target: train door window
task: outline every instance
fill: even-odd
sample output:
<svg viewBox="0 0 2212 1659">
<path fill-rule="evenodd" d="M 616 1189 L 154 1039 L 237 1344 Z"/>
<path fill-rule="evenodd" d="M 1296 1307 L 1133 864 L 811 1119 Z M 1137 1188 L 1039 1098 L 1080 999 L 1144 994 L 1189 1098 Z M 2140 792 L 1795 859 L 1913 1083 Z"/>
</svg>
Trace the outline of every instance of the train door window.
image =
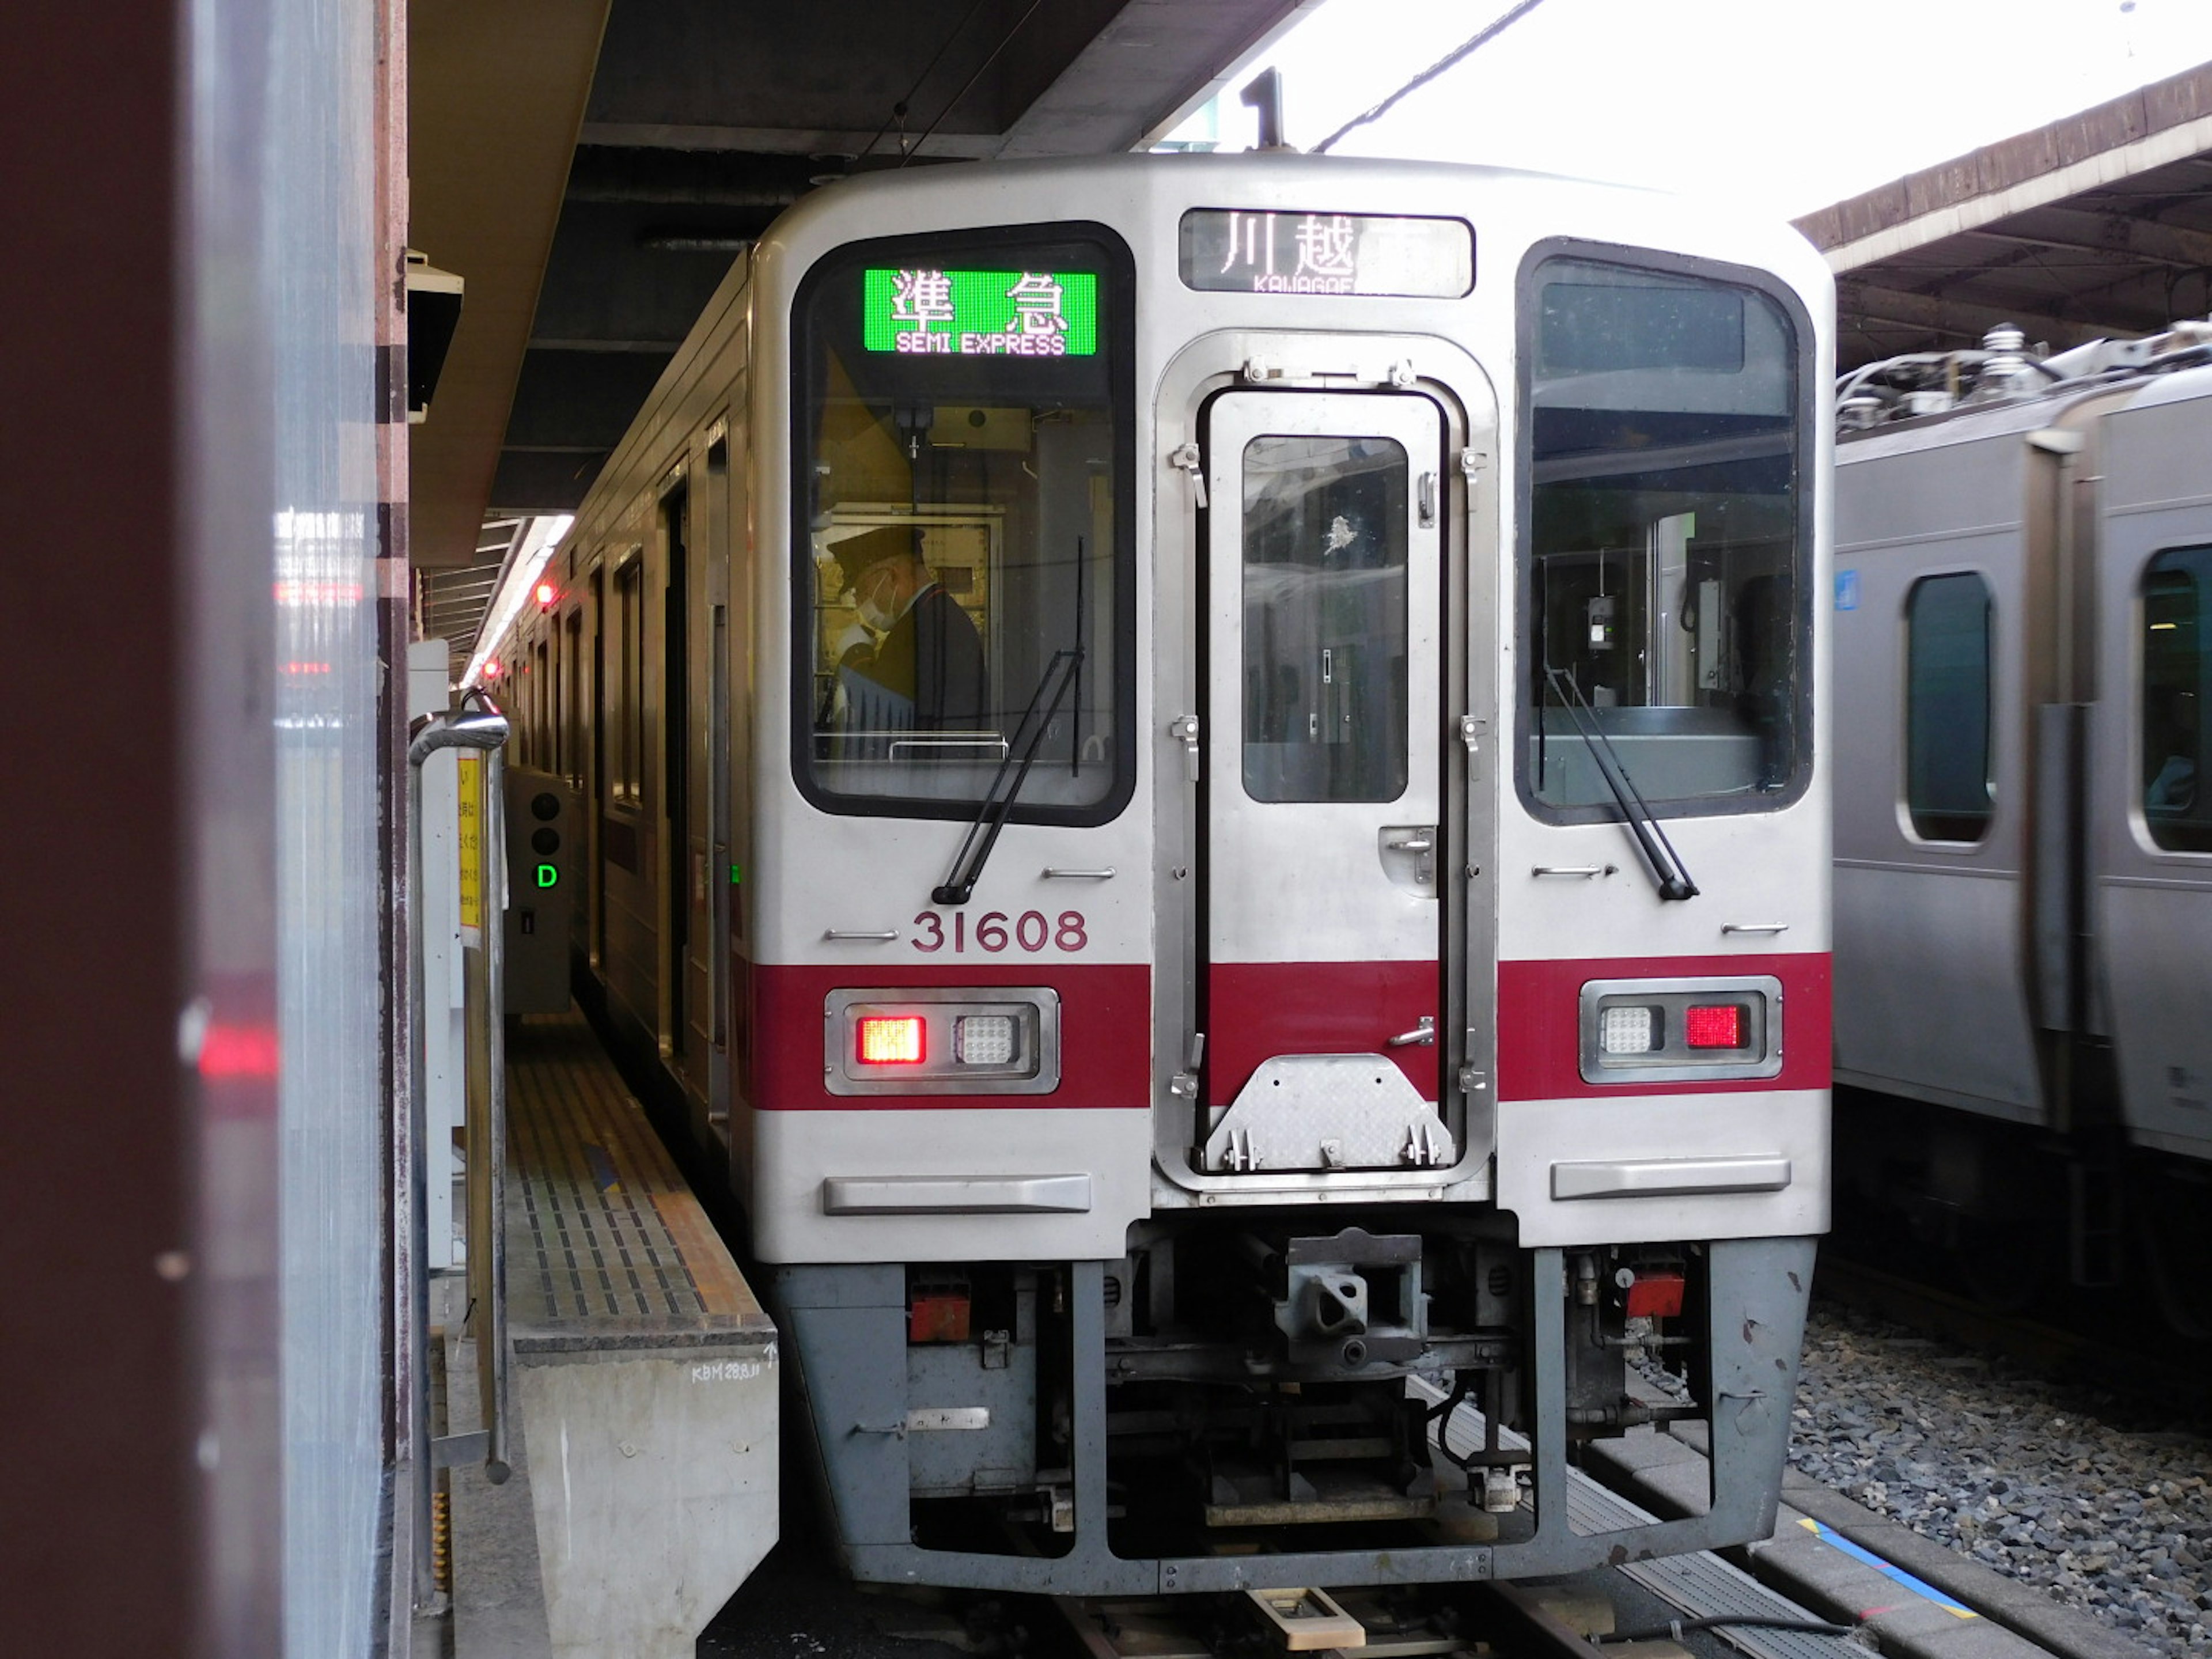
<svg viewBox="0 0 2212 1659">
<path fill-rule="evenodd" d="M 548 641 L 542 639 L 536 643 L 533 652 L 533 687 L 532 694 L 532 728 L 530 742 L 532 765 L 544 770 L 551 769 L 553 735 L 551 714 L 552 702 L 552 677 L 550 653 Z"/>
<path fill-rule="evenodd" d="M 1134 602 L 1132 265 L 1120 240 L 1097 226 L 1060 225 L 854 245 L 828 257 L 806 276 L 796 302 L 793 735 L 795 777 L 809 799 L 827 810 L 965 817 L 994 789 L 1017 791 L 1012 816 L 1036 822 L 1101 823 L 1118 812 L 1133 785 Z"/>
<path fill-rule="evenodd" d="M 1522 603 L 1529 677 L 1517 769 L 1524 800 L 1543 818 L 1571 823 L 1618 815 L 1596 750 L 1606 742 L 1650 806 L 1662 814 L 1767 809 L 1795 799 L 1803 787 L 1809 746 L 1809 605 L 1812 516 L 1800 498 L 1809 480 L 1810 325 L 1791 297 L 1747 273 L 1710 274 L 1681 260 L 1643 268 L 1599 258 L 1553 256 L 1532 261 L 1523 276 L 1524 556 Z"/>
<path fill-rule="evenodd" d="M 1390 801 L 1402 794 L 1407 781 L 1408 713 L 1407 455 L 1390 439 L 1270 435 L 1249 441 L 1243 454 L 1244 730 L 1242 744 L 1243 787 L 1254 799 L 1266 802 Z"/>
<path fill-rule="evenodd" d="M 569 738 L 566 719 L 568 709 L 568 684 L 570 659 L 566 649 L 566 641 L 557 620 L 549 624 L 551 654 L 552 678 L 549 690 L 550 732 L 549 769 L 557 775 L 567 776 L 567 758 Z"/>
<path fill-rule="evenodd" d="M 1923 840 L 1975 843 L 1986 836 L 1994 795 L 1991 757 L 1991 594 L 1984 578 L 1971 572 L 1924 577 L 1911 587 L 1906 600 L 1905 800 L 1912 832 Z"/>
<path fill-rule="evenodd" d="M 2208 693 L 2212 693 L 2212 650 L 2207 650 L 2206 634 L 2212 623 L 2212 547 L 2163 550 L 2148 565 L 2142 584 L 2141 662 L 2141 770 L 2142 810 L 2148 834 L 2157 848 L 2171 851 L 2212 854 L 2212 789 L 2204 783 L 2208 757 L 2203 714 Z"/>
<path fill-rule="evenodd" d="M 617 708 L 612 785 L 615 799 L 634 804 L 641 800 L 644 747 L 644 605 L 642 558 L 633 556 L 615 574 L 617 665 Z"/>
<path fill-rule="evenodd" d="M 582 708 L 584 611 L 579 607 L 568 612 L 565 630 L 563 685 L 567 693 L 562 716 L 565 734 L 563 744 L 565 760 L 564 773 L 572 785 L 580 789 L 584 784 L 585 722 Z"/>
</svg>

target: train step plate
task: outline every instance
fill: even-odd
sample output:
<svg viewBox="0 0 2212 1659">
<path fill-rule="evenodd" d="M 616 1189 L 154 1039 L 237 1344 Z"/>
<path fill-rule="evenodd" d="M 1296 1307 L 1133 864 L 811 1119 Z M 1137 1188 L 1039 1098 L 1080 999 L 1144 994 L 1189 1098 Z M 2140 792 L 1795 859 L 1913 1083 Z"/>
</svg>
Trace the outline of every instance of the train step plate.
<svg viewBox="0 0 2212 1659">
<path fill-rule="evenodd" d="M 1323 1590 L 1315 1588 L 1283 1590 L 1249 1590 L 1246 1597 L 1286 1650 L 1295 1652 L 1364 1648 L 1366 1630 Z"/>
</svg>

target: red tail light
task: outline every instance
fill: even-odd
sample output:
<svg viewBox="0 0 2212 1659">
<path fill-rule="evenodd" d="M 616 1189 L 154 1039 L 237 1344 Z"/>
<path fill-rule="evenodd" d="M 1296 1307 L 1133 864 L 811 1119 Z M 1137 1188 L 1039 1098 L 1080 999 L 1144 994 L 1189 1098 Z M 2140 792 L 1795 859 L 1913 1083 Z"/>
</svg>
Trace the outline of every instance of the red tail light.
<svg viewBox="0 0 2212 1659">
<path fill-rule="evenodd" d="M 1686 1046 L 1695 1048 L 1736 1048 L 1743 1046 L 1743 1008 L 1736 1004 L 1717 1006 L 1692 1006 L 1686 1010 L 1684 1032 Z"/>
<path fill-rule="evenodd" d="M 910 1065 L 921 1063 L 925 1058 L 924 1020 L 916 1016 L 871 1016 L 860 1018 L 856 1025 L 856 1059 L 862 1065 Z"/>
</svg>

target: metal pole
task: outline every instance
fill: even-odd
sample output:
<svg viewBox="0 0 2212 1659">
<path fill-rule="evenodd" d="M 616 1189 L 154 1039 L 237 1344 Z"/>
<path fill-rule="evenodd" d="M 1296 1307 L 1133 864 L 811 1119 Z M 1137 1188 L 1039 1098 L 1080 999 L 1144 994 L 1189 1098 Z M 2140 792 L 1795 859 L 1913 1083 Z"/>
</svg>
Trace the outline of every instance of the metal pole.
<svg viewBox="0 0 2212 1659">
<path fill-rule="evenodd" d="M 413 1603 L 418 1612 L 433 1605 L 436 1594 L 432 1546 L 432 1489 L 434 1483 L 428 1419 L 428 1290 L 427 1266 L 427 1135 L 424 1123 L 426 997 L 423 929 L 412 928 L 407 981 L 415 1036 L 410 1049 L 408 1097 L 400 1106 L 406 1146 L 402 1191 L 394 1199 L 405 1230 L 404 1294 L 397 1300 L 404 1311 L 400 1361 L 407 1368 L 404 1407 L 414 1520 Z M 496 712 L 427 715 L 417 726 L 408 749 L 410 897 L 421 892 L 422 830 L 422 769 L 430 754 L 448 747 L 498 751 L 508 737 L 508 722 Z"/>
<path fill-rule="evenodd" d="M 503 1212 L 507 1148 L 507 1080 L 505 1073 L 503 962 L 508 880 L 505 834 L 505 757 L 503 749 L 494 749 L 483 769 L 483 804 L 479 817 L 486 843 L 484 933 L 489 1100 L 484 1146 L 471 1146 L 471 1170 L 482 1168 L 489 1191 L 483 1213 L 488 1218 L 485 1239 L 471 1241 L 471 1250 L 489 1253 L 486 1305 L 477 1332 L 479 1352 L 488 1354 L 489 1397 L 481 1403 L 489 1428 L 486 1473 L 494 1484 L 503 1484 L 509 1475 L 507 1345 L 507 1329 Z"/>
</svg>

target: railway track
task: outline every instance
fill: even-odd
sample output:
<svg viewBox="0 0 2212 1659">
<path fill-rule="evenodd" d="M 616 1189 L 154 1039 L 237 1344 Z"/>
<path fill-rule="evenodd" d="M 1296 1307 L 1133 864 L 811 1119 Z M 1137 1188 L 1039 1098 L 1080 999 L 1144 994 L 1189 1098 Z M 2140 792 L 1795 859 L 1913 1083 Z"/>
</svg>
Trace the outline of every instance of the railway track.
<svg viewBox="0 0 2212 1659">
<path fill-rule="evenodd" d="M 1993 1310 L 1959 1292 L 1929 1285 L 1899 1272 L 1840 1256 L 1823 1248 L 1817 1267 L 1815 1295 L 1964 1348 L 2001 1356 L 2040 1377 L 2086 1383 L 2185 1421 L 2207 1418 L 2203 1355 L 2155 1352 L 2099 1319 L 2095 1329 L 2057 1323 L 2034 1316 Z"/>
<path fill-rule="evenodd" d="M 1361 1659 L 1425 1659 L 1448 1655 L 1467 1659 L 1589 1659 L 1594 1650 L 1641 1659 L 1669 1659 L 1714 1650 L 1711 1619 L 1661 1604 L 1624 1581 L 1610 1589 L 1589 1582 L 1601 1575 L 1586 1575 L 1582 1581 L 1540 1586 L 1488 1585 L 1412 1593 L 1297 1589 L 1215 1597 L 1106 1601 L 1060 1598 L 1054 1606 L 1088 1659 L 1263 1659 L 1263 1656 L 1358 1655 Z M 1755 1627 L 1738 1623 L 1729 1627 L 1747 1636 Z M 1795 1623 L 1818 1622 L 1801 1613 Z M 1839 1636 L 1846 1626 L 1825 1627 Z"/>
</svg>

